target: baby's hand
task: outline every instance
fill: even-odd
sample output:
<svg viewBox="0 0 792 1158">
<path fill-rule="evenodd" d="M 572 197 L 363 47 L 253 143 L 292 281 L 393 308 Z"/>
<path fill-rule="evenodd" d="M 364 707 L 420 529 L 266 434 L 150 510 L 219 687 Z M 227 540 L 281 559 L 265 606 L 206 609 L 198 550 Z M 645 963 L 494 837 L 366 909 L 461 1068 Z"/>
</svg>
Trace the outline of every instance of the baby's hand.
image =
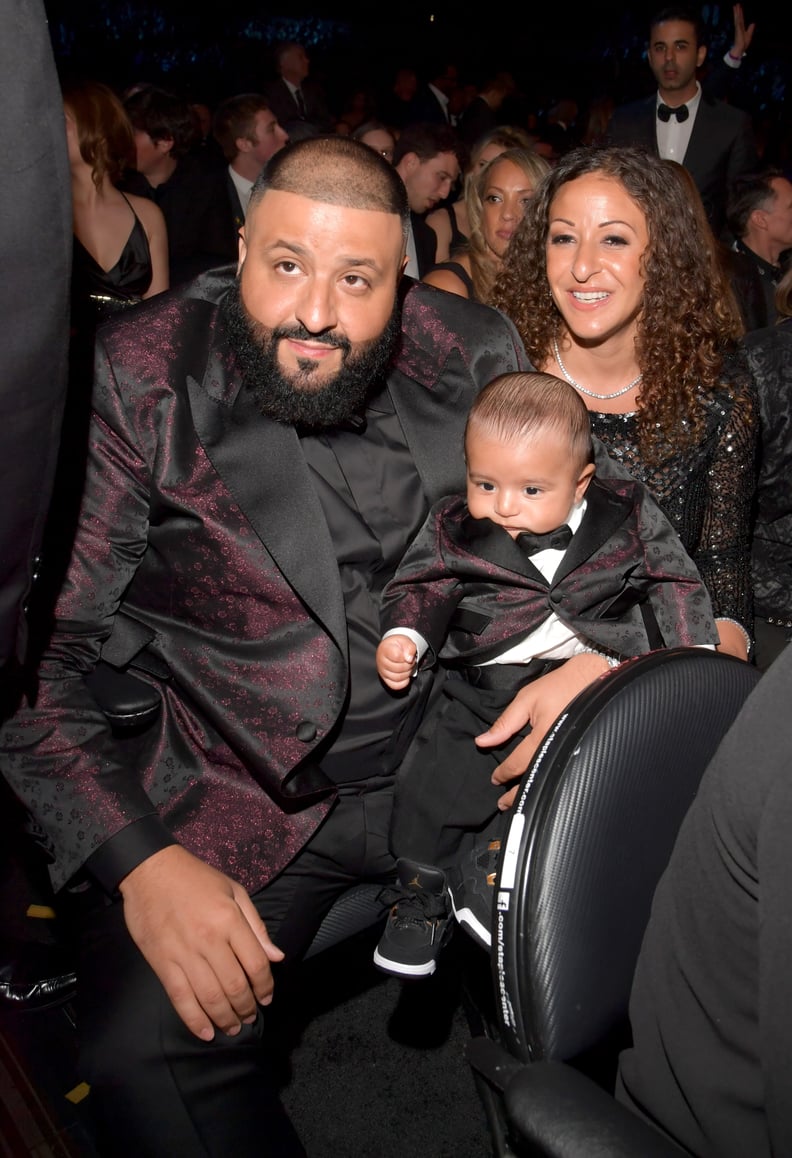
<svg viewBox="0 0 792 1158">
<path fill-rule="evenodd" d="M 414 671 L 417 657 L 417 649 L 415 643 L 406 636 L 395 634 L 387 637 L 381 641 L 377 649 L 376 658 L 377 669 L 380 677 L 387 687 L 394 691 L 402 690 L 408 687 Z"/>
</svg>

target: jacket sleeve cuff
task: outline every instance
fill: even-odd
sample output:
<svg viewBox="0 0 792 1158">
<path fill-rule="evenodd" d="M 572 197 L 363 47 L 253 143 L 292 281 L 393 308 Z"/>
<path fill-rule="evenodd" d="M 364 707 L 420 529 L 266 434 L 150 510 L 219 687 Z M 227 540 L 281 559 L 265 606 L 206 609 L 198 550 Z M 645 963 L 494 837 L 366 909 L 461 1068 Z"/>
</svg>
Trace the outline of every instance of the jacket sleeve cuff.
<svg viewBox="0 0 792 1158">
<path fill-rule="evenodd" d="M 85 869 L 102 889 L 111 897 L 117 896 L 119 883 L 136 867 L 155 853 L 178 842 L 158 815 L 151 814 L 132 822 L 103 844 L 85 862 Z"/>
</svg>

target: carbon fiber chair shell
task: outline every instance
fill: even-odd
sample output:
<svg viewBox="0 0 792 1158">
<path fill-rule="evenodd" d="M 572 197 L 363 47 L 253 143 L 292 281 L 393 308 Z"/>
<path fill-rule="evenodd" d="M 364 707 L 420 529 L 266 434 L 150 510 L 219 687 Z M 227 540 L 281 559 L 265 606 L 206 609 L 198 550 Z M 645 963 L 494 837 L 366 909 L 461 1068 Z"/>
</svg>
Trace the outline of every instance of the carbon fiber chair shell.
<svg viewBox="0 0 792 1158">
<path fill-rule="evenodd" d="M 492 1011 L 481 1016 L 482 1031 L 470 1040 L 468 1053 L 490 1120 L 497 1154 L 545 1154 L 563 1157 L 679 1154 L 679 1150 L 610 1097 L 618 1052 L 629 1041 L 627 1011 L 632 978 L 655 887 L 669 859 L 679 826 L 695 796 L 701 774 L 761 674 L 744 662 L 710 651 L 682 648 L 656 652 L 629 661 L 580 694 L 558 719 L 523 778 L 506 835 L 497 878 L 491 961 L 494 996 Z"/>
</svg>

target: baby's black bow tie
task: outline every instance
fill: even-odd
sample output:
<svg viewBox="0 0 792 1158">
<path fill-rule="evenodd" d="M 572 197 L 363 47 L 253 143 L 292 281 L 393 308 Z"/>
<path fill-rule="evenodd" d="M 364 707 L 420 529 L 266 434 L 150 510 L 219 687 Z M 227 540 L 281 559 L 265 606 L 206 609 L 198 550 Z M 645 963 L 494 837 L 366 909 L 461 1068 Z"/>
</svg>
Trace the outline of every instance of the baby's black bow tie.
<svg viewBox="0 0 792 1158">
<path fill-rule="evenodd" d="M 517 536 L 516 542 L 529 556 L 541 551 L 550 549 L 561 550 L 566 550 L 572 538 L 572 531 L 566 524 L 554 530 L 538 534 L 530 532 L 523 532 Z"/>
<path fill-rule="evenodd" d="M 670 107 L 663 103 L 657 106 L 657 117 L 664 122 L 668 122 L 672 116 L 675 116 L 678 122 L 682 123 L 688 119 L 689 115 L 689 108 L 684 104 L 675 108 Z"/>
</svg>

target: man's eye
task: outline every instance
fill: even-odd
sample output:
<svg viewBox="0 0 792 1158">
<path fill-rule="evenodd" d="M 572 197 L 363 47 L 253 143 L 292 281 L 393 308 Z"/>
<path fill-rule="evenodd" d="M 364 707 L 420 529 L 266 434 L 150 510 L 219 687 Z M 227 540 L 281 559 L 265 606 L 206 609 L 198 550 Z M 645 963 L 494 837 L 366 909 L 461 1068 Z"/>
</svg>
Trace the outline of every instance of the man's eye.
<svg viewBox="0 0 792 1158">
<path fill-rule="evenodd" d="M 368 288 L 370 284 L 366 278 L 358 274 L 348 274 L 343 279 L 345 284 L 352 288 Z"/>
<path fill-rule="evenodd" d="M 292 260 L 284 259 L 277 262 L 275 266 L 276 269 L 287 274 L 291 274 L 298 270 L 298 264 Z"/>
</svg>

